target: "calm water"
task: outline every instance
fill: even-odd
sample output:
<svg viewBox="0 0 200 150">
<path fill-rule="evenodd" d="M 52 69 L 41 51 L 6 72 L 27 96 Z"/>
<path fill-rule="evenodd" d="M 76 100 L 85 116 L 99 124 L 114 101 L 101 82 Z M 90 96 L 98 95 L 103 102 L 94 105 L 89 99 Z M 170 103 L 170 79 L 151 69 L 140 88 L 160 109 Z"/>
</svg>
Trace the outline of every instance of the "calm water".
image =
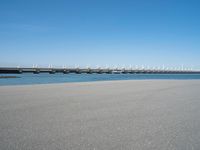
<svg viewBox="0 0 200 150">
<path fill-rule="evenodd" d="M 12 74 L 12 76 L 17 76 L 21 78 L 0 79 L 0 85 L 16 85 L 35 84 L 39 84 L 56 83 L 75 82 L 80 82 L 97 81 L 116 80 L 139 80 L 158 79 L 163 79 L 167 80 L 174 79 L 182 80 L 195 79 L 200 79 L 200 74 L 191 75 L 183 74 L 175 74 L 177 75 L 171 74 L 124 74 L 64 74 L 60 73 L 54 74 L 43 73 L 39 74 L 26 73 L 24 74 Z M 0 75 L 1 76 L 3 76 L 3 74 Z"/>
</svg>

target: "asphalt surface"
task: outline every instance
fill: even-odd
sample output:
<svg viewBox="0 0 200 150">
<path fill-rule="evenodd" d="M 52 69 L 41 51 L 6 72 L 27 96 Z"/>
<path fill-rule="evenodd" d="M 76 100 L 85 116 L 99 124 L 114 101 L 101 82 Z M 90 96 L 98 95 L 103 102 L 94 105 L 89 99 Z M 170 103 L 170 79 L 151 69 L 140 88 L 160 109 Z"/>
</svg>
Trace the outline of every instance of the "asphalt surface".
<svg viewBox="0 0 200 150">
<path fill-rule="evenodd" d="M 116 81 L 102 82 L 80 83 L 37 85 L 15 86 L 4 86 L 0 87 L 0 150 L 95 150 L 193 150 L 200 150 L 200 80 L 177 81 L 169 80 L 157 81 Z"/>
</svg>

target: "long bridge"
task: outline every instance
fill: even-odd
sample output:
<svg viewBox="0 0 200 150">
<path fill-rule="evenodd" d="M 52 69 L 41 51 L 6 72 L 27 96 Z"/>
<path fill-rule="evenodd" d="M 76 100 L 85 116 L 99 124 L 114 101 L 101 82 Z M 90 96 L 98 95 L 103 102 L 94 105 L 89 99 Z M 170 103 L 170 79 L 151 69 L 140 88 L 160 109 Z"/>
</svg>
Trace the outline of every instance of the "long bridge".
<svg viewBox="0 0 200 150">
<path fill-rule="evenodd" d="M 117 68 L 63 68 L 49 68 L 41 67 L 43 68 L 37 67 L 31 67 L 33 68 L 25 67 L 0 67 L 0 74 L 12 74 L 31 73 L 37 74 L 42 73 L 48 73 L 52 74 L 59 73 L 67 74 L 72 73 L 79 74 L 83 73 L 90 74 L 94 73 L 99 74 L 200 74 L 200 71 L 194 70 L 190 70 L 178 69 L 180 70 L 174 69 L 143 69 L 145 68 L 136 69 L 128 68 L 130 69 L 124 68 L 121 69 Z"/>
</svg>

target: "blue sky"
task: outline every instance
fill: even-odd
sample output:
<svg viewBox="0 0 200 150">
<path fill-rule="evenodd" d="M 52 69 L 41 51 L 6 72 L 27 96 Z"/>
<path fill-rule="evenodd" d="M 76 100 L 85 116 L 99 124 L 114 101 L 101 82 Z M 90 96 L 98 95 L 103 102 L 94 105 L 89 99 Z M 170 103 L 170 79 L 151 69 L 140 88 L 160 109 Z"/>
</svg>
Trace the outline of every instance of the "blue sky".
<svg viewBox="0 0 200 150">
<path fill-rule="evenodd" d="M 167 66 L 178 66 L 182 65 L 190 67 L 200 68 L 200 1 L 188 0 L 123 0 L 37 0 L 0 0 L 0 66 L 32 66 L 32 64 L 37 64 L 41 66 L 47 66 L 51 64 L 55 66 L 63 66 L 61 65 L 73 66 L 77 65 L 84 66 L 122 66 L 137 65 L 160 66 L 164 64 Z"/>
</svg>

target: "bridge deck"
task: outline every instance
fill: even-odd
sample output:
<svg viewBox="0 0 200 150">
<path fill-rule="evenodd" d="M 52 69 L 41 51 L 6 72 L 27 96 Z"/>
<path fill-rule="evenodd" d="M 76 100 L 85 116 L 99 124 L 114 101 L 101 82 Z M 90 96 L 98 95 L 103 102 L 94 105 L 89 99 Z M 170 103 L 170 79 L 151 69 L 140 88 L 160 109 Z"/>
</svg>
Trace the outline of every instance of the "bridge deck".
<svg viewBox="0 0 200 150">
<path fill-rule="evenodd" d="M 89 74 L 96 73 L 101 74 L 105 73 L 110 74 L 135 74 L 152 74 L 150 73 L 159 74 L 200 74 L 200 71 L 188 70 L 172 70 L 154 69 L 119 69 L 101 68 L 93 68 L 95 69 L 89 68 L 13 68 L 1 67 L 0 70 L 0 74 L 11 74 L 18 73 L 16 74 L 23 73 L 37 73 L 35 74 L 42 73 L 52 73 L 50 74 L 59 73 L 63 73 L 65 74 L 70 73 L 74 73 L 78 74 L 85 73 Z"/>
</svg>

